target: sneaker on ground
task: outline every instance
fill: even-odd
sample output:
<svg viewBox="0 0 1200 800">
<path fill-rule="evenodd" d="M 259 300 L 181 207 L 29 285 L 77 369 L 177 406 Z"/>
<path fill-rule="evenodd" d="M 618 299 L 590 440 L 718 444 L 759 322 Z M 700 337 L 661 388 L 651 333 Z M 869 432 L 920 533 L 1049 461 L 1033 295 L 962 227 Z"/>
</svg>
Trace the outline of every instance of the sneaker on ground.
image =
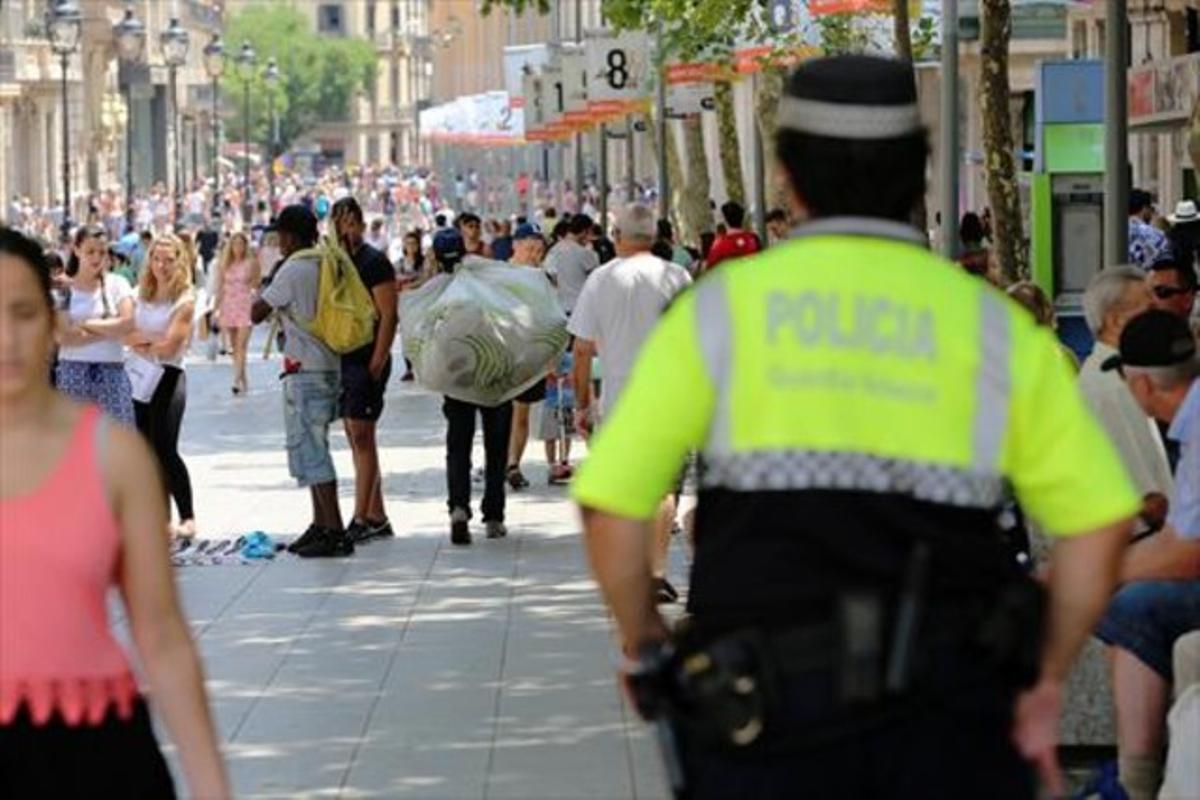
<svg viewBox="0 0 1200 800">
<path fill-rule="evenodd" d="M 573 470 L 569 465 L 559 464 L 551 468 L 548 479 L 549 485 L 560 485 L 570 482 L 573 476 Z"/>
<path fill-rule="evenodd" d="M 356 520 L 352 521 L 346 532 L 349 539 L 356 544 L 361 544 L 377 538 L 394 537 L 394 531 L 389 521 L 385 520 L 378 523 Z"/>
<path fill-rule="evenodd" d="M 287 546 L 287 551 L 293 553 L 297 553 L 300 548 L 309 546 L 321 530 L 317 525 L 313 524 L 297 539 Z"/>
<path fill-rule="evenodd" d="M 464 546 L 471 544 L 471 536 L 469 528 L 469 515 L 464 509 L 455 509 L 451 514 L 451 542 L 453 545 Z"/>
<path fill-rule="evenodd" d="M 508 532 L 504 523 L 500 521 L 492 521 L 485 522 L 487 539 L 496 539 L 506 537 Z"/>
<path fill-rule="evenodd" d="M 326 529 L 320 529 L 309 544 L 300 547 L 295 550 L 296 555 L 305 558 L 340 557 L 352 555 L 355 549 L 354 544 L 347 535 L 345 531 L 333 531 Z"/>
</svg>

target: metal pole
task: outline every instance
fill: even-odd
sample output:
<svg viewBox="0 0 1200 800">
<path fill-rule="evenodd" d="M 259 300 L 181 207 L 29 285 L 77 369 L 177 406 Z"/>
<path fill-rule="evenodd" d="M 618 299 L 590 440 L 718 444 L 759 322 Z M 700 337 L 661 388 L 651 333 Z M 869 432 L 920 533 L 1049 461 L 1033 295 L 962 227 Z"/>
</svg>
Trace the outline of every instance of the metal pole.
<svg viewBox="0 0 1200 800">
<path fill-rule="evenodd" d="M 602 123 L 599 127 L 598 178 L 599 211 L 600 223 L 607 237 L 608 230 L 608 124 Z"/>
<path fill-rule="evenodd" d="M 64 240 L 68 237 L 70 232 L 71 202 L 70 175 L 70 141 L 68 91 L 68 53 L 63 53 L 61 57 L 62 87 L 62 132 L 63 152 L 62 156 L 63 198 L 63 215 L 61 227 Z"/>
<path fill-rule="evenodd" d="M 959 129 L 958 30 L 958 0 L 942 0 L 942 17 L 943 21 L 941 67 L 941 134 L 940 138 L 941 252 L 947 258 L 953 260 L 958 257 L 958 224 L 959 210 L 958 199 L 959 177 Z"/>
<path fill-rule="evenodd" d="M 212 142 L 211 165 L 213 184 L 213 203 L 212 214 L 216 214 L 219 207 L 220 180 L 219 163 L 220 124 L 219 119 L 219 77 L 214 77 L 212 83 Z"/>
<path fill-rule="evenodd" d="M 200 177 L 199 168 L 199 140 L 200 136 L 198 116 L 192 116 L 190 129 L 191 133 L 192 167 L 191 174 L 193 183 L 198 182 Z"/>
<path fill-rule="evenodd" d="M 754 227 L 762 243 L 767 241 L 766 221 L 765 160 L 764 148 L 762 139 L 761 130 L 757 123 L 756 115 L 751 114 L 751 136 L 753 151 L 753 200 L 754 210 L 753 215 Z M 757 72 L 751 75 L 751 93 L 752 103 L 758 95 L 758 88 L 759 76 Z"/>
<path fill-rule="evenodd" d="M 585 138 L 583 132 L 576 132 L 574 139 L 574 183 L 577 211 L 582 211 L 585 176 L 585 164 L 583 148 Z M 575 0 L 574 17 L 575 26 L 574 37 L 580 48 L 583 49 L 582 6 L 582 0 Z"/>
<path fill-rule="evenodd" d="M 657 80 L 657 111 L 658 167 L 658 217 L 662 220 L 668 219 L 670 211 L 670 193 L 671 189 L 667 164 L 668 137 L 671 133 L 666 120 L 666 102 L 667 98 L 665 54 L 663 50 L 663 27 L 660 19 L 657 26 L 657 55 L 659 62 L 656 70 Z"/>
<path fill-rule="evenodd" d="M 243 81 L 244 95 L 244 103 L 243 132 L 244 136 L 243 195 L 243 215 L 245 224 L 248 228 L 252 220 L 252 209 L 250 193 L 250 147 L 249 143 L 250 109 L 249 79 L 245 77 Z"/>
<path fill-rule="evenodd" d="M 266 163 L 266 167 L 269 186 L 269 193 L 268 216 L 273 218 L 275 205 L 275 184 L 273 164 L 277 145 L 278 134 L 274 95 L 272 90 L 268 95 L 269 114 L 271 125 L 271 134 Z"/>
<path fill-rule="evenodd" d="M 636 201 L 636 186 L 635 115 L 631 114 L 626 117 L 626 138 L 625 142 L 626 172 L 626 190 L 625 194 L 627 202 L 632 203 Z"/>
<path fill-rule="evenodd" d="M 177 82 L 177 67 L 171 66 L 169 70 L 172 133 L 172 140 L 175 151 L 175 188 L 174 196 L 175 216 L 174 221 L 177 226 L 182 221 L 183 192 L 182 181 L 183 177 L 184 163 L 180 135 L 180 121 L 178 105 Z"/>
<path fill-rule="evenodd" d="M 1127 23 L 1127 0 L 1107 0 L 1106 17 L 1105 102 L 1105 132 L 1104 244 L 1105 265 L 1124 264 L 1128 259 L 1128 198 L 1130 193 L 1128 166 L 1128 129 L 1126 76 L 1129 48 Z"/>
<path fill-rule="evenodd" d="M 127 70 L 126 95 L 127 100 L 126 139 L 126 160 L 125 169 L 126 191 L 126 218 L 128 231 L 132 231 L 135 223 L 134 204 L 133 169 L 132 170 L 133 148 L 133 99 L 132 84 L 128 77 Z"/>
</svg>

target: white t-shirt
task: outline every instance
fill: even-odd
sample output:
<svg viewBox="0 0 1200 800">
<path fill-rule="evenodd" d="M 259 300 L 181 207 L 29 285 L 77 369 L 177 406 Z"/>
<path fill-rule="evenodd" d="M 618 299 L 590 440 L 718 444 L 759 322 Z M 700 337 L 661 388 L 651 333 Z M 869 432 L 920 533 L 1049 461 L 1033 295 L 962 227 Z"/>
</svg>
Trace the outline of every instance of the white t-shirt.
<svg viewBox="0 0 1200 800">
<path fill-rule="evenodd" d="M 544 268 L 548 274 L 555 278 L 560 301 L 565 311 L 569 314 L 573 313 L 588 276 L 600 266 L 597 254 L 591 247 L 586 247 L 567 237 L 553 246 L 544 260 Z"/>
<path fill-rule="evenodd" d="M 70 304 L 67 314 L 71 323 L 76 324 L 89 320 L 105 317 L 105 300 L 107 300 L 107 318 L 119 317 L 121 301 L 133 298 L 133 291 L 127 280 L 119 275 L 108 273 L 103 278 L 104 296 L 99 287 L 90 292 L 82 291 L 77 287 L 71 287 Z M 59 360 L 64 361 L 99 363 L 118 363 L 123 361 L 123 343 L 118 339 L 103 339 L 83 346 L 59 348 Z"/>
<path fill-rule="evenodd" d="M 648 253 L 643 253 L 624 259 L 618 258 L 593 272 L 584 286 L 568 324 L 569 333 L 595 342 L 603 365 L 603 383 L 600 409 L 603 416 L 614 407 L 632 370 L 641 347 L 658 322 L 666 307 L 676 295 L 692 282 L 689 273 L 680 266 L 662 260 Z"/>
</svg>

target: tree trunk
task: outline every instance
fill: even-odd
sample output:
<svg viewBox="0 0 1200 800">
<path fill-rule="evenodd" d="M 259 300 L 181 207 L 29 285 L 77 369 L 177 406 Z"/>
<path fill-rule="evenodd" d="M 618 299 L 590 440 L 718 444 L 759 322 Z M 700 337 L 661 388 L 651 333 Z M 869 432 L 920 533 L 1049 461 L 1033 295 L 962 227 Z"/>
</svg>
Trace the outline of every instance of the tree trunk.
<svg viewBox="0 0 1200 800">
<path fill-rule="evenodd" d="M 908 4 L 908 0 L 894 0 L 894 34 L 897 57 L 907 62 L 913 62 L 913 51 Z"/>
<path fill-rule="evenodd" d="M 681 226 L 679 242 L 699 248 L 701 233 L 712 230 L 712 216 L 709 206 L 711 190 L 708 162 L 704 143 L 702 119 L 700 115 L 693 115 L 684 120 L 685 152 L 688 166 L 686 186 L 677 196 Z"/>
<path fill-rule="evenodd" d="M 768 210 L 777 207 L 786 207 L 787 200 L 778 160 L 775 156 L 775 144 L 778 132 L 778 110 L 784 87 L 784 70 L 767 68 L 758 76 L 758 95 L 756 99 L 756 109 L 760 134 L 762 138 L 765 161 L 765 203 Z"/>
<path fill-rule="evenodd" d="M 741 166 L 741 152 L 736 124 L 735 112 L 733 106 L 733 93 L 731 83 L 719 80 L 715 85 L 715 99 L 717 107 L 719 124 L 719 151 L 726 187 L 726 192 L 729 199 L 745 206 L 745 191 Z"/>
<path fill-rule="evenodd" d="M 897 57 L 911 64 L 914 60 L 908 0 L 894 0 L 894 34 Z M 928 231 L 927 212 L 924 195 L 921 195 L 913 212 L 912 224 L 923 232 Z M 914 68 L 914 82 L 916 81 L 915 66 Z"/>
<path fill-rule="evenodd" d="M 995 255 L 1004 276 L 1011 281 L 1028 277 L 1027 254 L 1025 250 L 1018 187 L 1015 169 L 1011 125 L 1008 59 L 1011 34 L 1011 8 L 1009 0 L 981 0 L 981 87 L 980 100 L 983 123 L 983 138 L 988 194 L 992 211 Z"/>
<path fill-rule="evenodd" d="M 667 213 L 668 219 L 677 226 L 681 218 L 681 210 L 680 203 L 684 180 L 684 176 L 676 140 L 668 121 L 666 128 L 666 138 L 665 149 L 667 165 L 667 176 L 670 188 L 667 205 Z M 660 144 L 658 140 L 659 128 L 656 109 L 650 116 L 648 131 L 652 147 L 657 156 L 660 151 Z"/>
</svg>

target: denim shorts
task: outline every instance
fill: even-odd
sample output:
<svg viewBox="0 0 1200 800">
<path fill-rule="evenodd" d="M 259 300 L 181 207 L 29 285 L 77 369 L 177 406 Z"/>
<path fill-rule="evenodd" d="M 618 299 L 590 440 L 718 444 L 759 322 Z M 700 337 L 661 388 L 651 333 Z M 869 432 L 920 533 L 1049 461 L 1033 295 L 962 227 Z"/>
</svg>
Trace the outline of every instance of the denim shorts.
<svg viewBox="0 0 1200 800">
<path fill-rule="evenodd" d="M 1108 645 L 1118 647 L 1133 654 L 1169 682 L 1172 678 L 1172 653 L 1175 641 L 1186 633 L 1200 629 L 1200 580 L 1152 580 L 1133 582 L 1122 587 L 1112 599 L 1096 630 L 1096 636 Z"/>
<path fill-rule="evenodd" d="M 284 375 L 283 380 L 284 413 L 289 471 L 302 488 L 336 481 L 336 475 L 329 448 L 329 426 L 338 417 L 338 402 L 341 389 L 338 371 L 321 372 L 301 372 Z"/>
</svg>

